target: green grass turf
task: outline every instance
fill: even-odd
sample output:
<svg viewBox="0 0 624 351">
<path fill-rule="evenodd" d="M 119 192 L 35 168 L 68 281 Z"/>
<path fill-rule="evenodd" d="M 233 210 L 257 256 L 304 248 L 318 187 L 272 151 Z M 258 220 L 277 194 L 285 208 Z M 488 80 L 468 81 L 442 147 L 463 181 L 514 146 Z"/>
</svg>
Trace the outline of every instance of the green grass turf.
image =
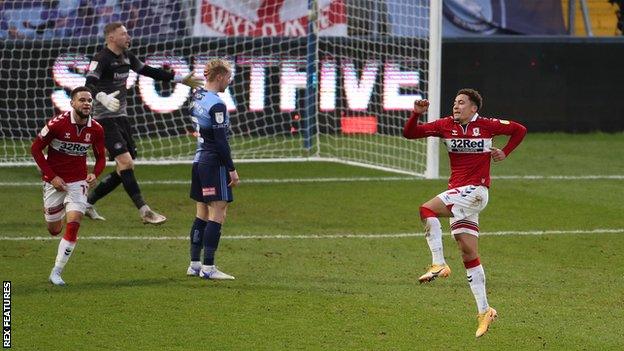
<svg viewBox="0 0 624 351">
<path fill-rule="evenodd" d="M 619 325 L 624 317 L 624 258 L 624 234 L 618 233 L 495 236 L 484 234 L 480 241 L 481 258 L 486 271 L 489 301 L 501 314 L 486 337 L 474 340 L 476 309 L 454 241 L 445 233 L 445 255 L 453 270 L 452 277 L 421 286 L 415 281 L 431 259 L 424 238 L 232 239 L 227 237 L 255 235 L 307 235 L 399 233 L 419 233 L 418 205 L 445 189 L 446 180 L 427 180 L 303 183 L 242 184 L 235 192 L 217 258 L 220 268 L 238 278 L 230 282 L 209 282 L 183 276 L 188 263 L 188 244 L 185 240 L 143 241 L 86 240 L 93 236 L 187 236 L 195 206 L 188 198 L 188 185 L 143 184 L 146 200 L 169 217 L 169 222 L 161 227 L 143 226 L 125 193 L 120 188 L 97 204 L 107 222 L 83 221 L 78 246 L 63 275 L 69 285 L 64 288 L 53 287 L 46 281 L 56 253 L 57 241 L 0 241 L 0 277 L 13 282 L 13 348 L 17 350 L 77 349 L 164 350 L 214 349 L 223 350 L 470 350 L 548 349 L 553 350 L 617 350 L 624 344 L 624 333 Z M 522 180 L 494 179 L 489 204 L 479 221 L 483 232 L 508 231 L 622 229 L 622 180 Z M 624 175 L 624 167 L 618 153 L 624 146 L 621 134 L 566 135 L 562 134 L 531 135 L 508 160 L 492 166 L 496 175 Z M 41 212 L 41 189 L 37 186 L 0 186 L 0 236 L 47 236 Z M 392 174 L 331 163 L 240 164 L 241 179 L 319 178 L 324 177 L 380 177 Z M 141 166 L 136 169 L 139 180 L 188 180 L 191 166 Z M 1 181 L 37 182 L 37 175 L 32 167 L 0 168 Z M 449 222 L 441 221 L 447 233 Z"/>
<path fill-rule="evenodd" d="M 624 174 L 624 164 L 620 151 L 624 149 L 624 133 L 596 133 L 572 135 L 561 133 L 529 133 L 521 148 L 513 153 L 514 163 L 495 164 L 492 169 L 493 175 L 533 175 L 537 174 L 578 175 Z M 320 157 L 341 157 L 347 161 L 368 160 L 378 165 L 422 172 L 413 161 L 424 164 L 425 156 L 422 141 L 412 141 L 396 137 L 359 135 L 359 136 L 334 138 L 324 135 L 321 140 Z M 303 142 L 300 137 L 233 139 L 232 146 L 235 156 L 242 158 L 291 157 L 307 157 L 312 155 L 302 148 Z M 191 160 L 194 150 L 194 138 L 187 136 L 170 138 L 144 139 L 138 140 L 141 157 L 181 157 Z M 16 141 L 0 138 L 0 160 L 12 158 L 12 154 L 21 155 L 20 160 L 30 160 L 29 153 L 30 141 Z M 448 160 L 445 148 L 440 146 L 440 175 L 449 175 Z M 506 141 L 506 137 L 496 137 L 494 145 L 502 147 Z"/>
</svg>

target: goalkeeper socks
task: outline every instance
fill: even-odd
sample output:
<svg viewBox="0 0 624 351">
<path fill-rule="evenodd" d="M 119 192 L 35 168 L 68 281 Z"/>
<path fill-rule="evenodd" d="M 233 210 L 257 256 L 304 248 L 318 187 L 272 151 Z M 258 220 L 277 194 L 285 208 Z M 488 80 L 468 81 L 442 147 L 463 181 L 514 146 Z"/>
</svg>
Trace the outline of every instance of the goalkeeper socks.
<svg viewBox="0 0 624 351">
<path fill-rule="evenodd" d="M 119 175 L 124 188 L 127 193 L 134 203 L 137 209 L 139 209 L 145 205 L 145 202 L 141 194 L 140 189 L 135 177 L 133 169 L 127 169 L 119 172 Z"/>
<path fill-rule="evenodd" d="M 207 222 L 199 218 L 195 218 L 190 233 L 190 253 L 191 261 L 200 261 L 200 256 L 202 247 L 204 231 L 206 227 Z"/>
<path fill-rule="evenodd" d="M 478 313 L 485 313 L 489 306 L 487 299 L 485 283 L 486 281 L 485 275 L 483 267 L 480 263 L 479 257 L 471 261 L 464 262 L 465 268 L 466 266 L 467 277 L 471 290 L 475 298 L 478 310 Z"/>
<path fill-rule="evenodd" d="M 69 241 L 64 238 L 63 237 L 60 241 L 58 248 L 57 255 L 55 262 L 55 268 L 59 272 L 61 272 L 66 264 L 72 253 L 75 247 L 76 242 L 74 240 L 73 242 Z"/>
<path fill-rule="evenodd" d="M 432 254 L 432 264 L 440 265 L 444 265 L 445 261 L 443 251 L 441 224 L 437 217 L 429 217 L 425 219 L 426 233 L 426 239 L 429 247 Z"/>
<path fill-rule="evenodd" d="M 205 228 L 204 233 L 203 243 L 204 249 L 204 256 L 203 265 L 214 265 L 214 259 L 215 253 L 218 247 L 219 242 L 221 233 L 220 231 L 222 226 L 220 223 L 209 220 Z"/>
<path fill-rule="evenodd" d="M 122 183 L 121 177 L 114 171 L 104 177 L 101 181 L 92 192 L 88 195 L 88 203 L 92 205 L 112 191 L 120 184 Z"/>
</svg>

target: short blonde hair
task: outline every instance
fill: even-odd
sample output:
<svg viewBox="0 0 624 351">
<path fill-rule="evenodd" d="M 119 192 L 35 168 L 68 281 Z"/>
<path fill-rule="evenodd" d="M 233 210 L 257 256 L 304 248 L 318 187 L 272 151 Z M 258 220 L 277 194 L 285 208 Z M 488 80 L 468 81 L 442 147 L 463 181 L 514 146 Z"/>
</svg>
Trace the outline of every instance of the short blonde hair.
<svg viewBox="0 0 624 351">
<path fill-rule="evenodd" d="M 113 23 L 108 23 L 104 28 L 104 37 L 106 38 L 110 34 L 116 30 L 125 25 L 121 22 L 111 22 Z"/>
<path fill-rule="evenodd" d="M 213 59 L 206 64 L 204 70 L 204 75 L 208 81 L 214 81 L 217 75 L 231 73 L 232 71 L 232 66 L 227 60 L 223 59 Z"/>
</svg>

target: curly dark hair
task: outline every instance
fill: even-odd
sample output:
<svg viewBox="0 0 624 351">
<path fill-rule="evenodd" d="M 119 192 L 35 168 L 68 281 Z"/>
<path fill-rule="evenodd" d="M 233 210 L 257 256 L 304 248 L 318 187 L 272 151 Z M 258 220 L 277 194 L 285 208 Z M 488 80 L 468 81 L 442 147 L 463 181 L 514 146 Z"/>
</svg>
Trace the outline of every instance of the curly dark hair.
<svg viewBox="0 0 624 351">
<path fill-rule="evenodd" d="M 87 92 L 92 93 L 91 89 L 87 88 L 89 87 L 82 86 L 78 86 L 80 87 L 77 87 L 72 90 L 70 96 L 72 100 L 79 92 Z"/>
<path fill-rule="evenodd" d="M 463 88 L 458 91 L 456 95 L 458 95 L 463 94 L 468 96 L 470 101 L 475 105 L 477 106 L 477 111 L 479 111 L 482 107 L 483 103 L 483 99 L 479 92 L 473 89 L 469 88 Z"/>
</svg>

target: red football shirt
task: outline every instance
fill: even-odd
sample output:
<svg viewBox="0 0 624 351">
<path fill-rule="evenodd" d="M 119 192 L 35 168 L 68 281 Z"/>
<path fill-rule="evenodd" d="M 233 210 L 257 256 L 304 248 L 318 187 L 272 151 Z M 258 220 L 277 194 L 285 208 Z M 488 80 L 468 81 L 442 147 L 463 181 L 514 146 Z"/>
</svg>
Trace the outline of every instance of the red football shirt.
<svg viewBox="0 0 624 351">
<path fill-rule="evenodd" d="M 96 162 L 93 173 L 98 177 L 104 169 L 106 163 L 104 141 L 104 131 L 102 126 L 90 117 L 85 125 L 77 125 L 71 110 L 56 116 L 47 122 L 34 141 L 31 147 L 32 155 L 43 174 L 42 179 L 48 183 L 57 175 L 67 183 L 86 179 L 87 173 L 87 152 L 92 145 Z M 47 147 L 47 160 L 42 151 Z"/>
<path fill-rule="evenodd" d="M 421 114 L 412 113 L 412 115 L 404 127 L 404 136 L 409 139 L 428 137 L 440 137 L 446 145 L 450 161 L 451 173 L 448 185 L 449 189 L 469 185 L 477 185 L 490 186 L 490 173 L 492 138 L 497 135 L 511 135 L 507 145 L 501 150 L 508 156 L 520 143 L 526 134 L 526 128 L 519 123 L 500 119 L 482 117 L 477 114 L 472 118 L 470 122 L 464 125 L 454 121 L 452 115 L 432 122 L 419 124 L 418 120 Z"/>
</svg>

